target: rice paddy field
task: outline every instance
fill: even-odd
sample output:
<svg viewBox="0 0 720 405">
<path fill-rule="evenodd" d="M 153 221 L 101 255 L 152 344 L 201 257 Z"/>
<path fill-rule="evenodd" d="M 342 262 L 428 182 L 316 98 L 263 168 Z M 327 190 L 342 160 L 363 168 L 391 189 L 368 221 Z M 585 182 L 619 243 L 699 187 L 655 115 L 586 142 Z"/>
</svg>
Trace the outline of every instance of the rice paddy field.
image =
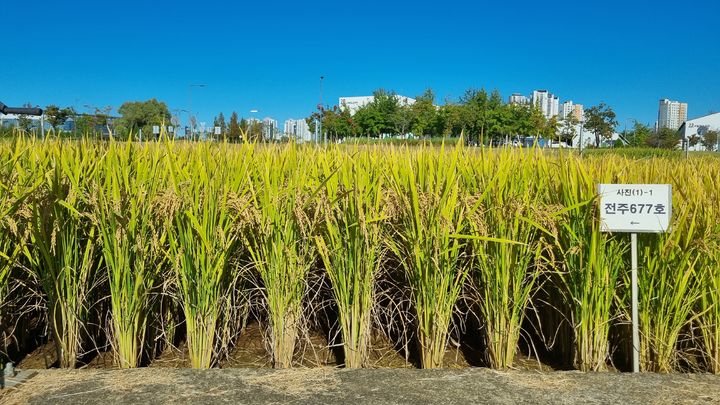
<svg viewBox="0 0 720 405">
<path fill-rule="evenodd" d="M 164 141 L 144 143 L 19 138 L 0 142 L 0 358 L 18 363 L 39 347 L 52 347 L 51 366 L 73 368 L 86 365 L 96 356 L 110 356 L 109 367 L 130 368 L 155 365 L 168 350 L 180 353 L 185 365 L 195 368 L 221 367 L 236 349 L 252 341 L 267 355 L 269 367 L 287 368 L 299 365 L 307 339 L 317 336 L 332 355 L 331 364 L 352 368 L 376 367 L 379 348 L 409 365 L 424 368 L 445 368 L 448 350 L 467 357 L 467 363 L 497 369 L 517 368 L 529 357 L 554 368 L 587 371 L 628 370 L 631 357 L 629 317 L 629 235 L 600 233 L 596 190 L 599 183 L 671 183 L 673 188 L 672 232 L 639 236 L 641 370 L 652 372 L 720 372 L 720 159 L 714 155 L 649 157 L 606 153 L 581 157 L 572 152 L 531 149 L 493 149 L 444 146 L 343 145 L 339 146 L 260 145 Z"/>
</svg>

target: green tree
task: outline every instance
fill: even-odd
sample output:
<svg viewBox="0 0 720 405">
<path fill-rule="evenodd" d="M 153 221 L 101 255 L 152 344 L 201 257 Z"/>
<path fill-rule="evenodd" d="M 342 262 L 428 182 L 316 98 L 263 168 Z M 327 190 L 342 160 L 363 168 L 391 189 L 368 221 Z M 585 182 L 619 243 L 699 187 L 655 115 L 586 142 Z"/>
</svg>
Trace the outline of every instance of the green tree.
<svg viewBox="0 0 720 405">
<path fill-rule="evenodd" d="M 719 135 L 718 131 L 712 130 L 708 130 L 703 137 L 701 141 L 702 145 L 709 151 L 718 151 L 718 141 Z"/>
<path fill-rule="evenodd" d="M 33 120 L 28 115 L 22 114 L 18 114 L 17 124 L 18 128 L 24 131 L 29 132 L 34 128 Z M 25 108 L 31 108 L 32 106 L 29 102 L 22 105 Z"/>
<path fill-rule="evenodd" d="M 590 107 L 585 110 L 586 121 L 584 127 L 595 135 L 595 146 L 600 147 L 602 139 L 611 139 L 613 133 L 615 128 L 618 124 L 616 120 L 616 115 L 612 108 L 607 105 L 602 101 L 599 105 Z"/>
<path fill-rule="evenodd" d="M 569 145 L 571 145 L 574 138 L 577 134 L 576 128 L 579 123 L 579 121 L 575 115 L 571 113 L 561 122 L 560 138 L 559 138 L 561 142 L 565 142 Z"/>
<path fill-rule="evenodd" d="M 84 114 L 77 114 L 74 119 L 75 132 L 81 135 L 93 135 L 97 132 L 96 129 L 95 119 L 92 115 Z"/>
<path fill-rule="evenodd" d="M 517 136 L 525 136 L 537 134 L 536 125 L 544 125 L 544 117 L 538 108 L 530 105 L 510 104 L 505 107 L 508 115 L 507 131 L 510 135 Z"/>
<path fill-rule="evenodd" d="M 558 131 L 560 124 L 556 115 L 546 120 L 545 124 L 542 128 L 542 134 L 545 139 L 558 139 Z"/>
<path fill-rule="evenodd" d="M 340 137 L 352 137 L 356 136 L 358 132 L 358 128 L 357 124 L 348 109 L 341 109 L 337 112 L 338 116 L 338 133 Z"/>
<path fill-rule="evenodd" d="M 477 90 L 472 88 L 467 90 L 460 100 L 460 104 L 462 105 L 461 114 L 462 125 L 467 141 L 471 142 L 475 141 L 480 142 L 484 139 L 484 134 L 487 123 L 487 113 L 489 101 L 487 93 L 484 89 Z"/>
<path fill-rule="evenodd" d="M 255 142 L 262 141 L 263 137 L 262 122 L 252 119 L 251 120 L 241 119 L 239 125 L 240 131 L 242 135 L 244 141 L 249 142 Z"/>
<path fill-rule="evenodd" d="M 669 149 L 673 149 L 678 148 L 681 137 L 678 131 L 668 128 L 660 128 L 659 130 L 647 138 L 646 142 L 648 146 L 659 148 Z"/>
<path fill-rule="evenodd" d="M 539 106 L 535 105 L 530 107 L 530 113 L 527 119 L 527 135 L 531 135 L 537 138 L 543 133 L 547 125 L 547 119 L 541 111 Z"/>
<path fill-rule="evenodd" d="M 391 118 L 394 125 L 394 129 L 393 133 L 399 135 L 405 135 L 409 132 L 412 127 L 414 121 L 413 112 L 410 106 L 401 105 L 397 109 L 394 114 Z"/>
<path fill-rule="evenodd" d="M 216 127 L 220 127 L 220 136 L 221 138 L 227 136 L 228 136 L 228 126 L 225 119 L 224 115 L 221 111 L 216 118 L 214 118 L 213 126 Z"/>
<path fill-rule="evenodd" d="M 464 119 L 464 106 L 462 105 L 446 101 L 446 105 L 442 106 L 438 112 L 438 126 L 443 129 L 441 132 L 443 136 L 458 136 L 467 130 L 466 123 Z"/>
<path fill-rule="evenodd" d="M 322 118 L 321 124 L 321 128 L 322 132 L 321 137 L 321 141 L 326 139 L 330 141 L 339 137 L 339 131 L 342 130 L 336 110 L 334 108 L 330 109 L 325 109 L 325 108 L 318 112 L 318 118 Z"/>
<path fill-rule="evenodd" d="M 411 127 L 411 132 L 417 136 L 430 136 L 438 134 L 437 130 L 438 112 L 434 104 L 435 100 L 435 96 L 432 90 L 428 88 L 424 93 L 416 98 L 416 102 L 410 107 L 413 119 Z"/>
<path fill-rule="evenodd" d="M 70 117 L 74 117 L 75 113 L 74 109 L 67 107 L 62 109 L 55 105 L 48 105 L 44 110 L 45 119 L 52 127 L 55 132 L 57 132 L 59 127 L 65 124 L 65 123 Z"/>
<path fill-rule="evenodd" d="M 487 132 L 492 140 L 497 143 L 507 140 L 508 137 L 514 133 L 516 127 L 513 116 L 514 112 L 513 109 L 513 105 L 500 103 L 502 104 L 489 110 L 488 128 Z"/>
<path fill-rule="evenodd" d="M 400 101 L 396 94 L 380 89 L 373 93 L 374 98 L 372 102 L 362 107 L 355 113 L 354 118 L 359 130 L 363 135 L 370 136 L 379 136 L 383 134 L 397 134 L 403 129 L 409 128 L 409 123 L 405 116 L 401 117 L 401 108 Z"/>
<path fill-rule="evenodd" d="M 627 133 L 627 138 L 629 145 L 635 147 L 648 146 L 649 142 L 648 140 L 652 137 L 653 133 L 652 129 L 648 126 L 638 122 L 635 122 L 632 130 Z"/>
<path fill-rule="evenodd" d="M 116 131 L 119 136 L 128 136 L 134 131 L 142 130 L 146 138 L 152 135 L 152 126 L 156 125 L 161 126 L 170 121 L 171 115 L 166 104 L 153 98 L 153 99 L 145 101 L 129 102 L 123 103 L 117 111 L 122 115 L 115 122 L 115 127 Z"/>
<path fill-rule="evenodd" d="M 312 113 L 309 117 L 305 118 L 305 120 L 308 126 L 310 133 L 315 134 L 317 120 L 319 120 L 321 116 L 319 112 L 320 111 L 316 111 Z M 348 109 L 343 109 L 346 110 Z"/>
<path fill-rule="evenodd" d="M 18 128 L 24 131 L 29 132 L 33 129 L 34 125 L 33 126 L 33 121 L 28 115 L 20 114 L 17 117 L 17 124 Z"/>
<path fill-rule="evenodd" d="M 241 129 L 239 118 L 237 112 L 233 111 L 230 118 L 229 127 L 227 135 L 229 142 L 238 142 L 242 140 L 242 135 L 243 131 Z M 224 123 L 224 119 L 221 112 L 220 117 L 222 117 Z"/>
<path fill-rule="evenodd" d="M 701 137 L 696 134 L 692 135 L 688 138 L 689 144 L 690 147 L 694 147 L 699 144 L 702 140 L 702 137 Z"/>
</svg>

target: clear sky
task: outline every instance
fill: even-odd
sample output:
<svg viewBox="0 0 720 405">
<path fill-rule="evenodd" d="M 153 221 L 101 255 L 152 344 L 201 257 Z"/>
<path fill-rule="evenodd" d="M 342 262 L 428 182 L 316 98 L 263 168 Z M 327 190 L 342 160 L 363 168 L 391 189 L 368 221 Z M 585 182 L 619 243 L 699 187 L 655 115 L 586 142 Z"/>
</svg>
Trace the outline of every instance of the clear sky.
<svg viewBox="0 0 720 405">
<path fill-rule="evenodd" d="M 241 2 L 197 1 L 6 1 L 0 4 L 0 100 L 9 105 L 25 104 L 73 106 L 87 112 L 85 105 L 118 107 L 124 101 L 157 98 L 167 103 L 171 109 L 189 109 L 189 84 L 207 84 L 206 88 L 192 88 L 192 108 L 201 121 L 209 121 L 221 111 L 228 117 L 233 110 L 246 117 L 256 108 L 258 119 L 269 115 L 279 120 L 309 116 L 319 101 L 319 76 L 325 75 L 323 97 L 326 104 L 336 104 L 339 96 L 367 95 L 379 87 L 412 97 L 430 86 L 441 100 L 458 98 L 468 87 L 498 89 L 505 99 L 513 92 L 528 94 L 534 89 L 546 89 L 565 99 L 589 106 L 604 101 L 616 110 L 621 127 L 630 119 L 654 124 L 660 97 L 688 102 L 690 118 L 720 110 L 720 4 L 717 0 L 633 1 L 433 1 L 306 1 L 290 2 L 268 1 Z"/>
</svg>

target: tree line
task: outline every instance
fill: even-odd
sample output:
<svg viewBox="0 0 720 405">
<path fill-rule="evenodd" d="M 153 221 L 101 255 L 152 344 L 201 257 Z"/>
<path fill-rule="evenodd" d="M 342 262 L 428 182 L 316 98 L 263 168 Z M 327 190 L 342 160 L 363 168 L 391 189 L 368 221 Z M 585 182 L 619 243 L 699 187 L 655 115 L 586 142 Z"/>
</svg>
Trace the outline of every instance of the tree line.
<svg viewBox="0 0 720 405">
<path fill-rule="evenodd" d="M 431 88 L 415 98 L 415 104 L 405 104 L 395 93 L 379 89 L 373 93 L 373 101 L 361 107 L 353 114 L 346 108 L 335 106 L 314 112 L 306 121 L 313 132 L 317 121 L 321 122 L 323 131 L 331 141 L 351 137 L 375 137 L 411 134 L 420 137 L 442 137 L 464 135 L 470 142 L 487 144 L 500 142 L 509 138 L 530 136 L 561 141 L 569 144 L 577 134 L 578 120 L 571 116 L 562 121 L 557 117 L 545 118 L 538 105 L 505 103 L 497 90 L 488 93 L 485 89 L 469 89 L 457 100 L 446 100 L 442 106 L 436 105 L 436 97 Z M 585 109 L 585 130 L 594 135 L 597 147 L 605 139 L 610 139 L 617 124 L 615 112 L 605 103 Z"/>
<path fill-rule="evenodd" d="M 457 100 L 446 99 L 443 105 L 436 105 L 436 97 L 432 89 L 427 89 L 410 104 L 404 103 L 396 93 L 380 89 L 373 93 L 373 100 L 352 114 L 348 108 L 337 106 L 319 109 L 306 118 L 310 131 L 316 132 L 316 123 L 321 123 L 325 139 L 332 142 L 348 138 L 374 138 L 412 134 L 417 137 L 444 137 L 464 135 L 465 139 L 474 144 L 495 144 L 520 137 L 536 137 L 570 144 L 577 135 L 579 121 L 571 114 L 562 121 L 557 117 L 545 118 L 538 105 L 505 103 L 497 90 L 469 89 Z M 144 139 L 151 139 L 154 125 L 170 125 L 172 117 L 166 103 L 154 99 L 123 103 L 118 109 L 119 117 L 110 117 L 111 107 L 96 108 L 93 113 L 79 114 L 71 107 L 48 105 L 45 109 L 45 120 L 55 132 L 62 133 L 62 128 L 69 119 L 74 120 L 75 134 L 111 133 L 121 139 L 142 131 Z M 266 141 L 262 121 L 242 119 L 233 111 L 228 121 L 222 112 L 214 118 L 213 127 L 220 127 L 220 138 L 231 142 L 250 141 Z M 595 147 L 611 138 L 618 124 L 615 113 L 611 107 L 602 102 L 584 110 L 583 131 L 594 140 Z M 630 146 L 641 146 L 663 148 L 676 148 L 680 141 L 679 131 L 664 128 L 657 131 L 636 121 L 632 128 L 622 132 L 622 138 Z M 718 132 L 710 131 L 703 137 L 689 138 L 690 147 L 701 144 L 708 150 L 715 150 L 718 139 Z M 35 125 L 29 117 L 20 116 L 17 124 L 22 130 L 31 131 Z"/>
</svg>

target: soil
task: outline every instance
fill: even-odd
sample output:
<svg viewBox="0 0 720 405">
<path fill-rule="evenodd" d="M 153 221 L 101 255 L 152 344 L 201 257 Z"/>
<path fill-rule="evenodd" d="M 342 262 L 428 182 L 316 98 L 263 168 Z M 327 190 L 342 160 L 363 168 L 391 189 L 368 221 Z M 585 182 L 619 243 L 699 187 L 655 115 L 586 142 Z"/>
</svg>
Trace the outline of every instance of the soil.
<svg viewBox="0 0 720 405">
<path fill-rule="evenodd" d="M 370 404 L 418 404 L 441 403 L 445 405 L 474 403 L 587 404 L 681 404 L 720 403 L 720 376 L 704 374 L 604 373 L 508 371 L 500 372 L 482 368 L 428 370 L 406 369 L 370 369 L 352 370 L 327 367 L 284 369 L 222 369 L 200 370 L 169 368 L 142 368 L 131 370 L 42 370 L 17 388 L 0 391 L 0 403 L 11 404 L 73 403 L 78 404 L 185 404 L 256 403 L 279 404 L 295 403 L 312 404 L 341 403 Z"/>
<path fill-rule="evenodd" d="M 173 404 L 198 403 L 291 403 L 316 404 L 335 403 L 442 404 L 493 403 L 571 404 L 580 403 L 646 403 L 671 404 L 720 403 L 720 377 L 706 374 L 631 374 L 615 372 L 593 373 L 558 371 L 532 357 L 518 354 L 512 371 L 498 371 L 476 367 L 478 355 L 472 348 L 449 345 L 441 370 L 418 370 L 413 362 L 381 335 L 374 335 L 370 357 L 370 369 L 350 370 L 339 365 L 325 335 L 317 331 L 302 337 L 297 349 L 293 369 L 273 371 L 260 326 L 252 322 L 243 332 L 236 344 L 213 370 L 192 370 L 185 347 L 168 348 L 146 366 L 132 370 L 115 369 L 110 351 L 87 356 L 82 370 L 47 369 L 55 362 L 54 343 L 42 345 L 21 360 L 19 370 L 36 369 L 29 373 L 32 377 L 16 387 L 0 391 L 0 404 L 74 403 L 111 405 L 133 403 Z"/>
<path fill-rule="evenodd" d="M 272 368 L 272 362 L 266 348 L 261 327 L 256 321 L 246 327 L 227 357 L 221 359 L 216 366 L 220 368 Z M 301 338 L 294 359 L 294 365 L 301 367 L 341 367 L 328 343 L 327 337 L 316 331 L 311 331 L 308 335 Z M 407 359 L 380 333 L 374 335 L 369 356 L 369 368 L 418 368 L 411 359 Z M 56 367 L 56 357 L 54 341 L 38 347 L 22 359 L 16 366 L 20 369 L 47 369 Z M 182 345 L 178 347 L 168 347 L 147 365 L 151 368 L 190 368 L 190 363 L 186 347 Z M 452 369 L 465 368 L 475 365 L 473 359 L 477 355 L 463 348 L 450 344 L 447 349 L 442 367 Z M 80 363 L 79 369 L 97 369 L 116 368 L 112 354 L 108 351 L 100 351 L 87 354 L 85 363 Z M 513 367 L 520 370 L 553 370 L 549 366 L 541 363 L 536 359 L 518 354 Z"/>
</svg>

